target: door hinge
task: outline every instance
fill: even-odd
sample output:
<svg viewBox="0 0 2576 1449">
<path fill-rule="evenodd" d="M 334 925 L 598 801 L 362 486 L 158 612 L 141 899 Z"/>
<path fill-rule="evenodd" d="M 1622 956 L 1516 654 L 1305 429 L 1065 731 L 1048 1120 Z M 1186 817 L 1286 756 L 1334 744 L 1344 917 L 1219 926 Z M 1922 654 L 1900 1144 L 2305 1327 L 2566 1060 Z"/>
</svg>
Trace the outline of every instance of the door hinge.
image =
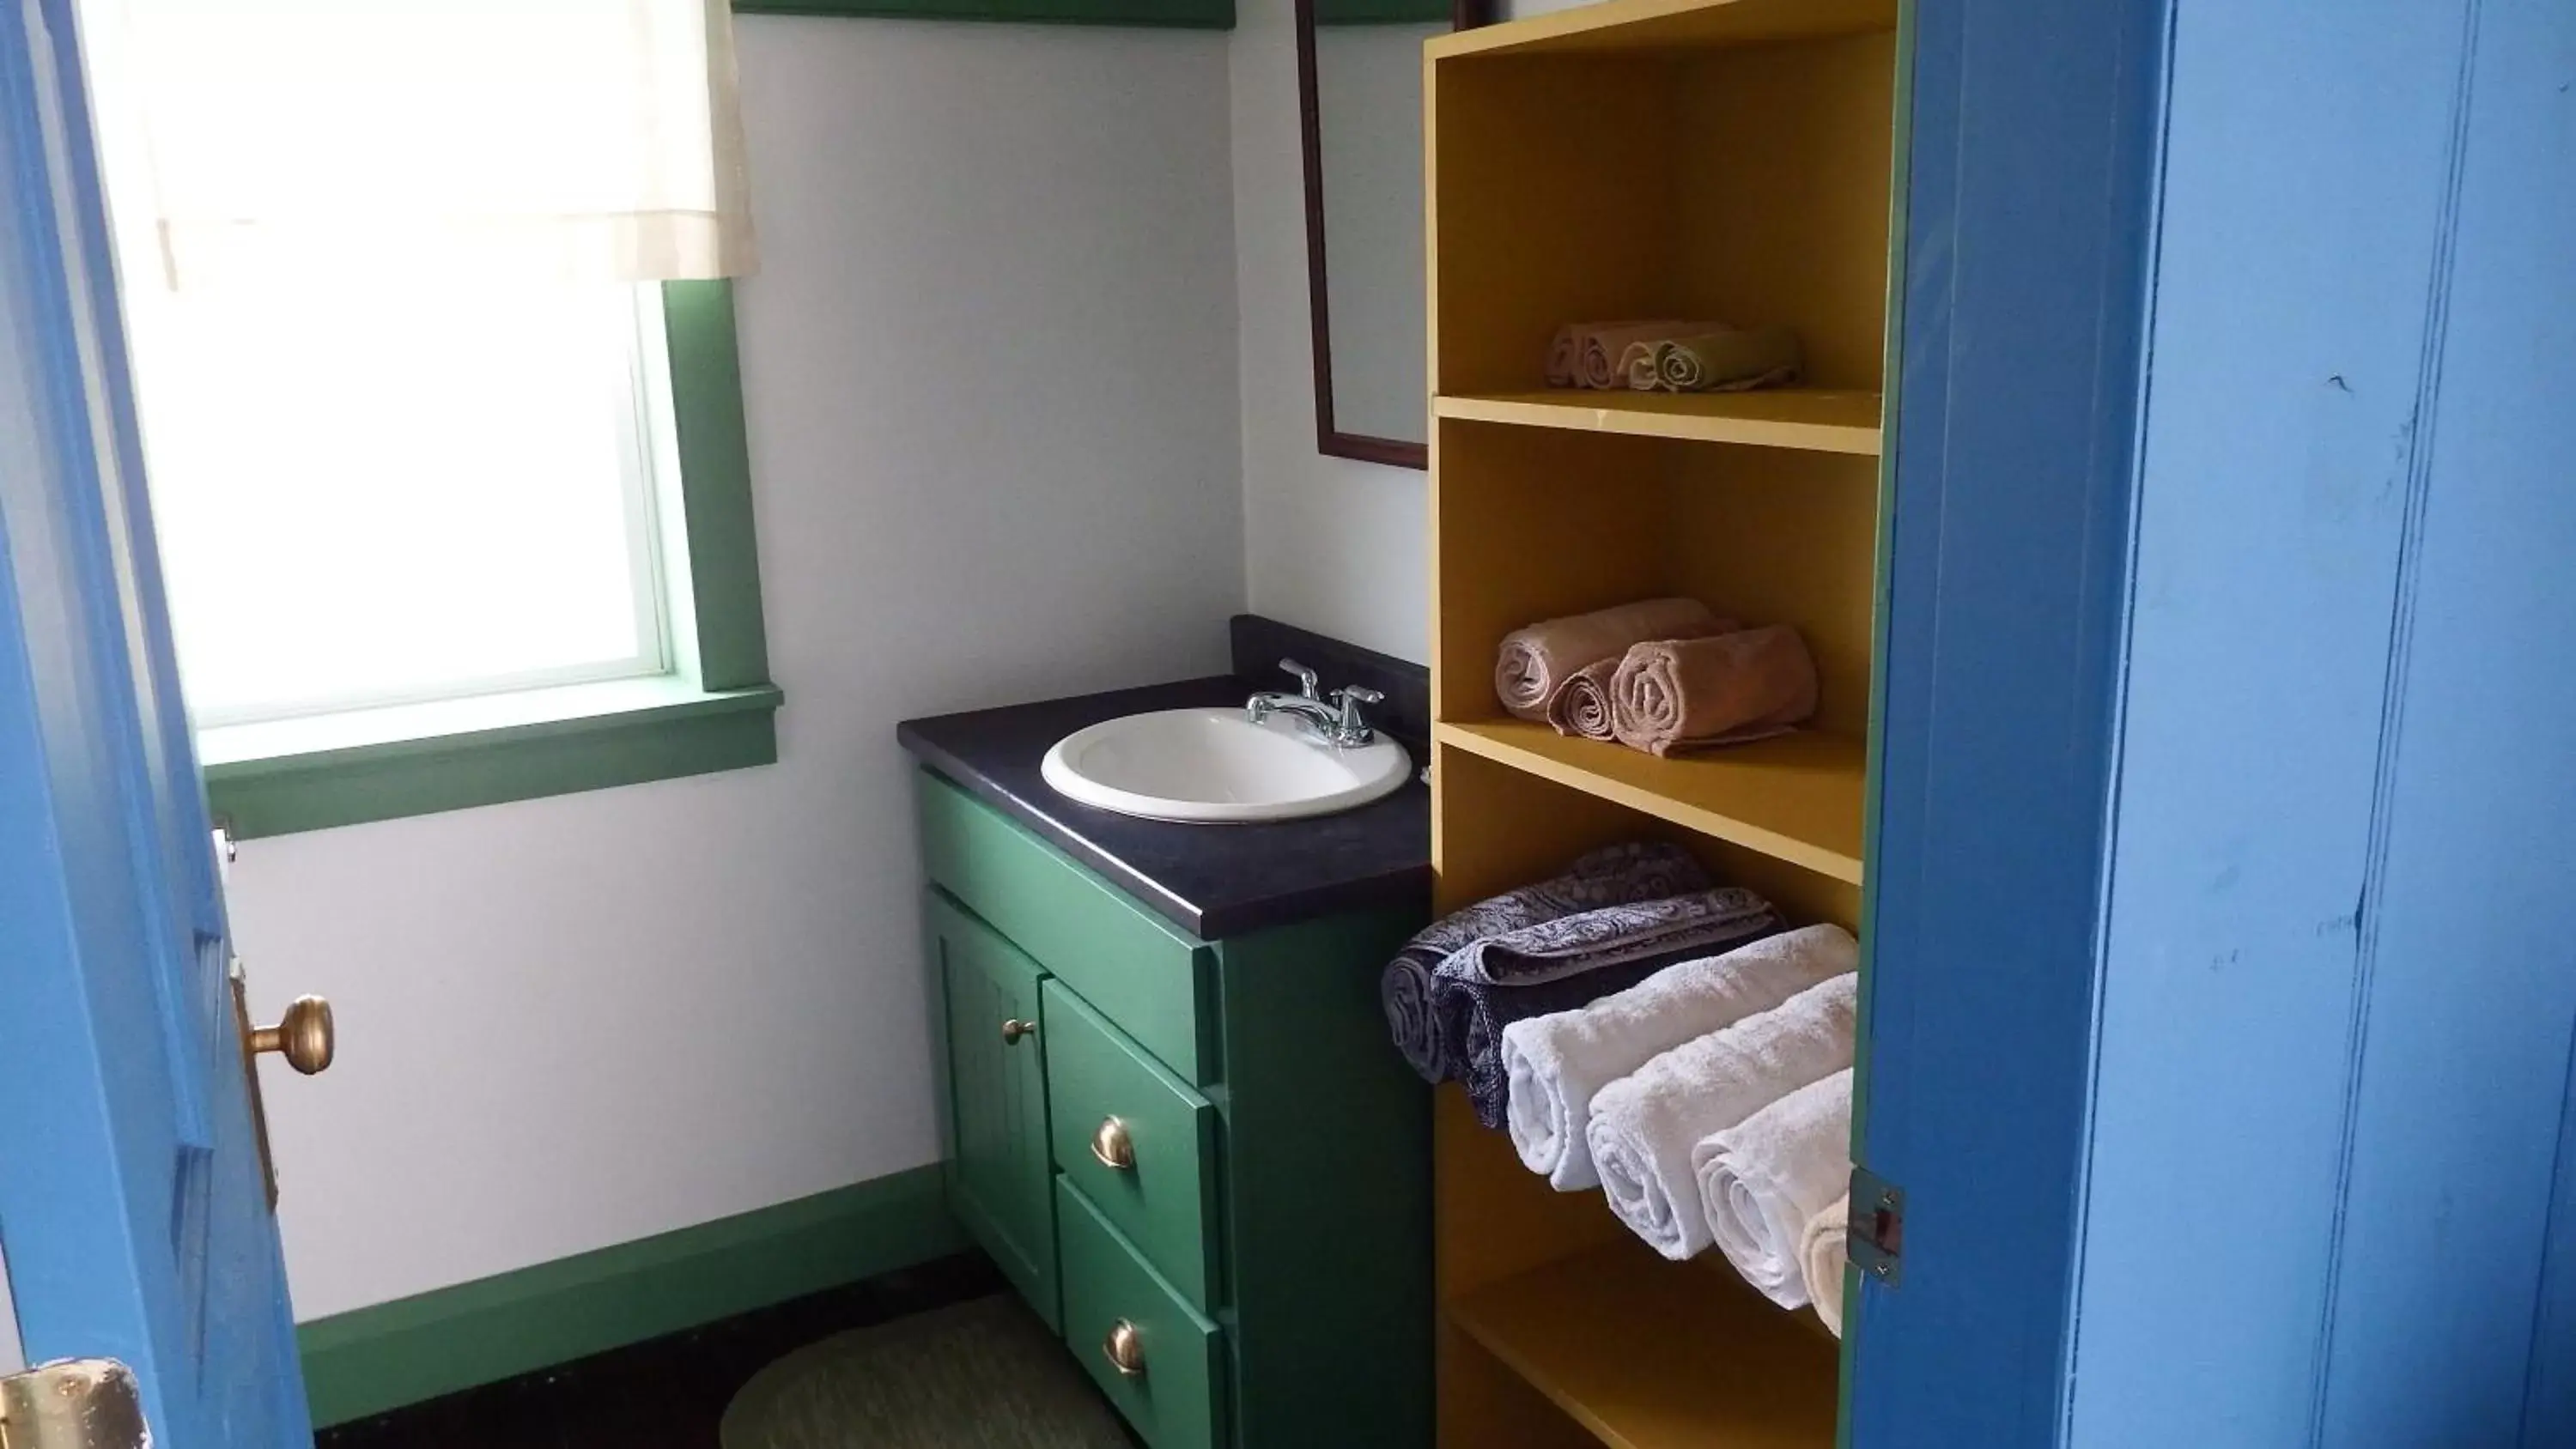
<svg viewBox="0 0 2576 1449">
<path fill-rule="evenodd" d="M 22 1373 L 0 1377 L 0 1449 L 145 1449 L 149 1442 L 134 1374 L 122 1363 L 105 1359 L 59 1361 Z"/>
<path fill-rule="evenodd" d="M 1847 1252 L 1850 1261 L 1869 1275 L 1893 1287 L 1901 1282 L 1905 1197 L 1902 1189 L 1857 1166 L 1852 1173 Z"/>
</svg>

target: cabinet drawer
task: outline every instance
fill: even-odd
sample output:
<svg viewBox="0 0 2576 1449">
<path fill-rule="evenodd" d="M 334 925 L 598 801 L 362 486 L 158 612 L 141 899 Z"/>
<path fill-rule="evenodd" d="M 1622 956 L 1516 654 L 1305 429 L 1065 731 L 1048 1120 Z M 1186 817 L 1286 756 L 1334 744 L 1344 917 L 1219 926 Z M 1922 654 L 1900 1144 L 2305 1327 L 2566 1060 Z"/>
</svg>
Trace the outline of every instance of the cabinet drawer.
<svg viewBox="0 0 2576 1449">
<path fill-rule="evenodd" d="M 1209 1079 L 1201 1058 L 1201 1008 L 1213 970 L 1212 948 L 1147 913 L 1111 886 L 982 802 L 932 772 L 920 771 L 918 794 L 923 855 L 927 876 L 1055 974 L 1061 976 L 1146 1048 L 1193 1083 Z"/>
<path fill-rule="evenodd" d="M 1217 1113 L 1207 1100 L 1173 1075 L 1058 980 L 1043 986 L 1052 1153 L 1056 1165 L 1161 1273 L 1202 1309 L 1211 1304 L 1217 1258 L 1215 1201 Z"/>
<path fill-rule="evenodd" d="M 1064 1302 L 1064 1333 L 1077 1358 L 1152 1449 L 1214 1449 L 1221 1441 L 1221 1353 L 1218 1328 L 1156 1274 L 1069 1180 L 1057 1182 Z M 1111 1358 L 1112 1337 L 1125 1328 L 1140 1358 L 1134 1373 L 1122 1373 Z"/>
</svg>

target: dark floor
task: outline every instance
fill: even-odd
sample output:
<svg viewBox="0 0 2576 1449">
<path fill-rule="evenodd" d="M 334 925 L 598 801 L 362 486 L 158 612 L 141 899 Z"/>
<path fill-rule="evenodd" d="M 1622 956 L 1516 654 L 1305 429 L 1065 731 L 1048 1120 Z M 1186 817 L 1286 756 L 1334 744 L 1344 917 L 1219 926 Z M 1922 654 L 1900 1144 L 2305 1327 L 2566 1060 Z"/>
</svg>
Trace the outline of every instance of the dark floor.
<svg viewBox="0 0 2576 1449">
<path fill-rule="evenodd" d="M 320 1432 L 316 1449 L 717 1449 L 720 1418 L 735 1392 L 760 1368 L 798 1347 L 841 1332 L 1003 1290 L 1005 1282 L 986 1259 L 960 1255 L 501 1383 L 478 1388 Z"/>
</svg>

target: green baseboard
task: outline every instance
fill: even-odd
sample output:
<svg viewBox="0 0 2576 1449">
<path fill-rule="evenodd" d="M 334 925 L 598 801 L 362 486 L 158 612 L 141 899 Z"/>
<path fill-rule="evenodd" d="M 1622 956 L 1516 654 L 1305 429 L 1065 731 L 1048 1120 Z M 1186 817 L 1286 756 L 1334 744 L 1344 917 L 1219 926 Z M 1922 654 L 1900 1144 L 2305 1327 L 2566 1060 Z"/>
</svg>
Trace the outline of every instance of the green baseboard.
<svg viewBox="0 0 2576 1449">
<path fill-rule="evenodd" d="M 961 1251 L 968 1242 L 946 1208 L 941 1168 L 935 1164 L 761 1210 L 303 1324 L 297 1334 L 313 1422 L 324 1427 L 514 1377 Z"/>
<path fill-rule="evenodd" d="M 1234 0 L 733 0 L 736 14 L 771 14 L 873 19 L 912 19 L 1199 29 L 1231 29 L 1235 24 Z"/>
</svg>

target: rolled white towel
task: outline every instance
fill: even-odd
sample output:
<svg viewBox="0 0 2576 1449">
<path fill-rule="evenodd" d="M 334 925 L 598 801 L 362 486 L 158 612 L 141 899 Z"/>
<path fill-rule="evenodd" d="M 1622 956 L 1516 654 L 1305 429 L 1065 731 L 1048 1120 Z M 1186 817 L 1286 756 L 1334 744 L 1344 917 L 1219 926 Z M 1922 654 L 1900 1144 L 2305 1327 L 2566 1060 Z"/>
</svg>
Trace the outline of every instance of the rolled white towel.
<svg viewBox="0 0 2576 1449">
<path fill-rule="evenodd" d="M 1502 1033 L 1501 1057 L 1508 1082 L 1508 1131 L 1522 1162 L 1561 1192 L 1599 1185 L 1585 1134 L 1595 1096 L 1606 1084 L 1628 1075 L 1661 1053 L 1777 1005 L 1820 981 L 1857 969 L 1857 942 L 1841 928 L 1827 923 L 1774 936 L 1716 956 L 1675 965 L 1628 989 L 1576 1009 L 1512 1022 Z"/>
<path fill-rule="evenodd" d="M 1847 973 L 1813 986 L 1777 1006 L 1661 1054 L 1595 1095 L 1587 1141 L 1611 1209 L 1638 1236 L 1671 1260 L 1687 1259 L 1712 1242 L 1691 1161 L 1693 1148 L 1709 1134 L 1737 1125 L 1774 1100 L 1853 1063 L 1857 976 Z"/>
<path fill-rule="evenodd" d="M 1843 1297 L 1848 1248 L 1849 1199 L 1847 1194 L 1819 1211 L 1804 1227 L 1799 1254 L 1807 1290 L 1820 1320 L 1839 1338 L 1843 1331 Z"/>
<path fill-rule="evenodd" d="M 1781 1307 L 1795 1309 L 1810 1302 L 1801 1254 L 1805 1229 L 1816 1214 L 1849 1189 L 1852 1071 L 1847 1067 L 1796 1090 L 1734 1126 L 1706 1137 L 1693 1149 L 1692 1160 L 1711 1234 L 1717 1246 L 1750 1284 Z"/>
</svg>

